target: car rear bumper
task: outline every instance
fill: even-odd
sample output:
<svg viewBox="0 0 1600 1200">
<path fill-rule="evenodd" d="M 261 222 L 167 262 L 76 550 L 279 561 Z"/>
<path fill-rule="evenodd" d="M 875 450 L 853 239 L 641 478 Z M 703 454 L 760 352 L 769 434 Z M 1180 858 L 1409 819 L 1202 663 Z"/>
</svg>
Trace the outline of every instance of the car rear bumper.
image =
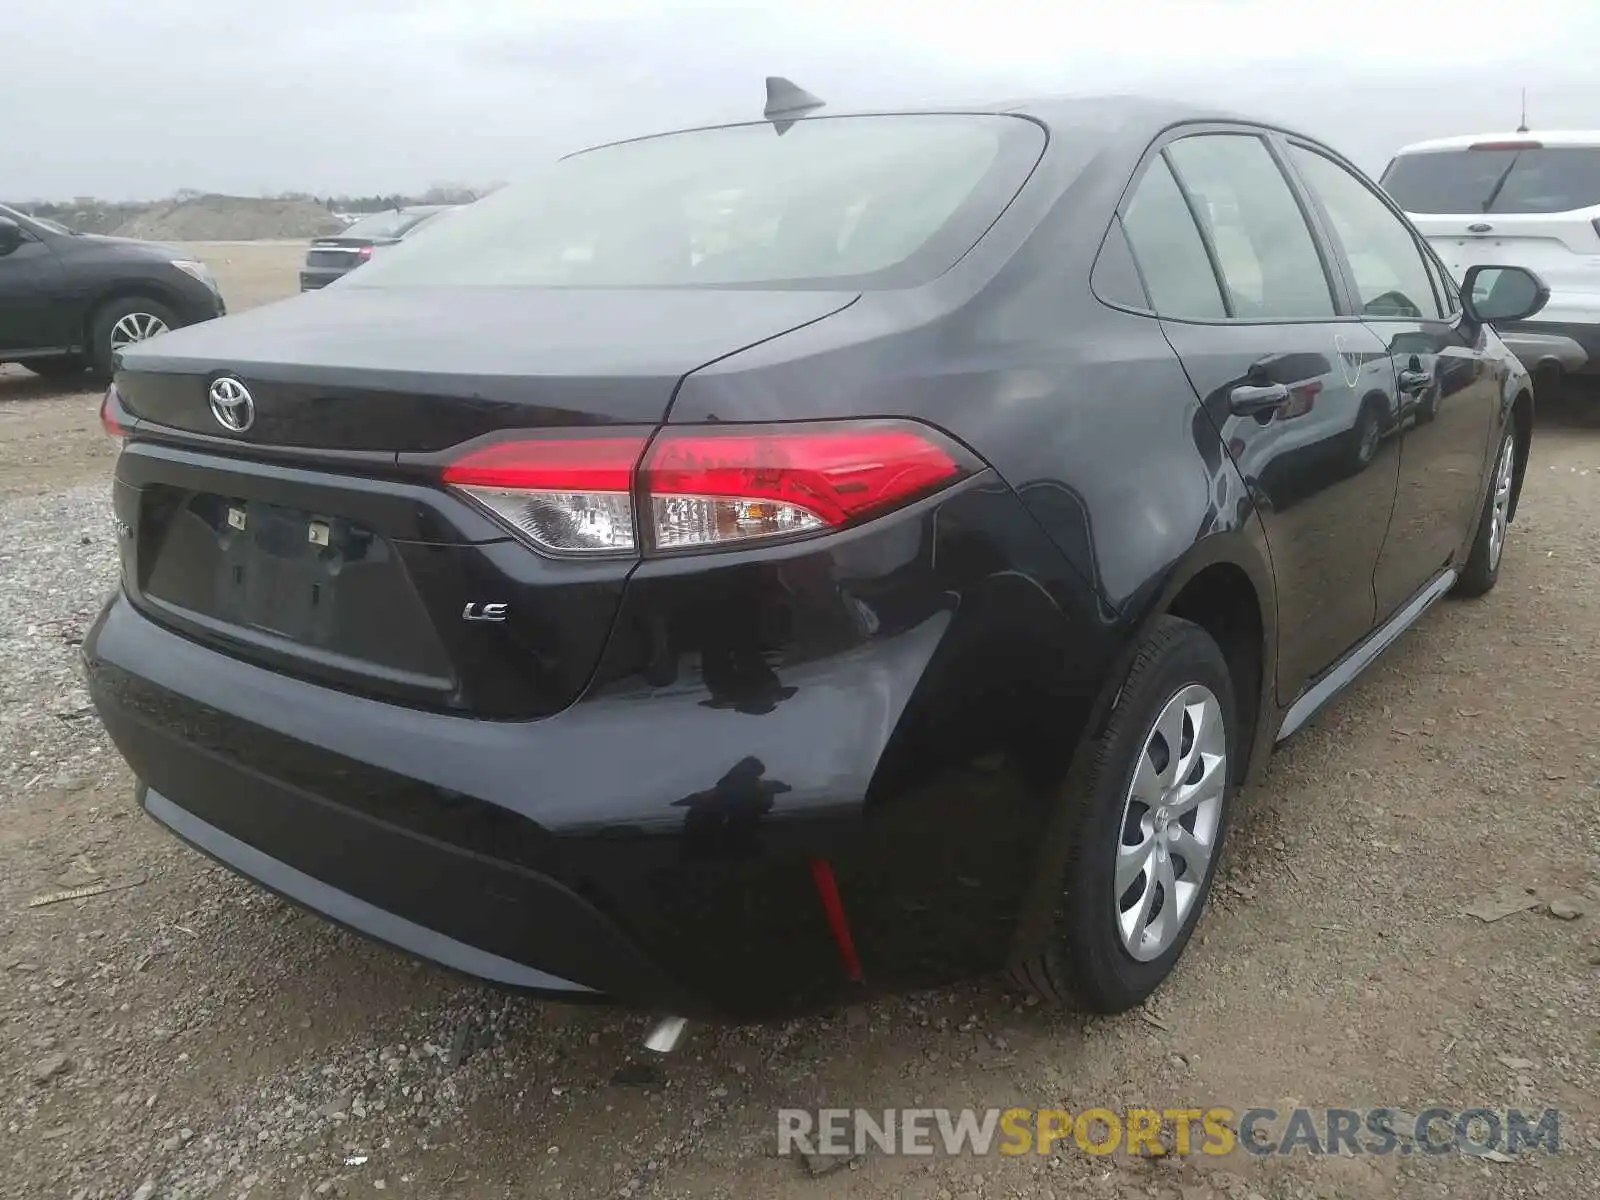
<svg viewBox="0 0 1600 1200">
<path fill-rule="evenodd" d="M 527 821 L 427 780 L 449 778 L 486 792 L 485 771 L 501 771 L 512 723 L 487 723 L 489 738 L 475 748 L 462 721 L 447 741 L 424 713 L 367 703 L 225 657 L 152 623 L 119 594 L 106 608 L 85 644 L 90 689 L 106 729 L 139 778 L 139 801 L 150 816 L 219 862 L 302 905 L 361 933 L 490 982 L 576 999 L 606 997 L 680 1012 L 692 1000 L 599 908 L 547 873 L 559 857 L 552 836 Z M 437 770 L 400 775 L 420 758 L 406 747 L 438 759 Z M 217 686 L 192 686 L 203 674 Z"/>
<path fill-rule="evenodd" d="M 1565 374 L 1600 374 L 1600 311 L 1594 323 L 1534 321 L 1499 324 L 1495 327 L 1502 340 L 1530 372 L 1546 368 L 1557 367 Z"/>
<path fill-rule="evenodd" d="M 839 806 L 815 794 L 811 800 L 833 812 L 749 838 L 762 852 L 735 862 L 695 852 L 671 761 L 714 755 L 688 738 L 643 738 L 632 715 L 603 705 L 541 722 L 475 721 L 364 700 L 240 662 L 162 628 L 118 594 L 84 642 L 90 690 L 107 730 L 139 780 L 142 805 L 153 818 L 233 870 L 357 932 L 488 981 L 571 999 L 604 999 L 643 1008 L 706 1016 L 743 1015 L 820 1002 L 845 980 L 808 869 L 809 857 L 833 853 L 849 841 L 860 810 L 848 798 Z M 729 969 L 697 972 L 670 929 L 644 947 L 668 911 L 682 933 L 719 942 Z M 701 834 L 737 844 L 738 812 L 710 816 Z M 775 949 L 787 960 L 775 975 L 765 961 Z M 662 710 L 660 728 L 680 724 Z M 824 785 L 823 775 L 789 787 Z M 679 985 L 683 966 L 694 986 Z"/>
<path fill-rule="evenodd" d="M 140 804 L 153 819 L 209 857 L 278 894 L 348 928 L 453 969 L 495 983 L 557 995 L 588 995 L 593 990 L 451 937 L 328 884 L 260 850 L 141 784 L 136 791 Z M 258 812 L 271 811 L 277 819 L 296 822 L 310 836 L 326 836 L 326 823 L 292 804 L 282 805 L 283 796 L 274 796 L 280 807 L 255 806 Z M 559 897 L 559 903 L 580 912 L 570 897 Z M 396 870 L 405 870 L 405 864 L 396 863 Z"/>
<path fill-rule="evenodd" d="M 301 291 L 317 290 L 338 279 L 348 273 L 349 268 L 307 268 L 301 270 L 299 277 Z"/>
<path fill-rule="evenodd" d="M 1060 640 L 1088 623 L 1090 596 L 1065 579 L 999 568 L 1001 545 L 1027 563 L 1050 564 L 1053 552 L 1010 492 L 980 480 L 858 532 L 733 558 L 726 567 L 666 560 L 636 569 L 597 678 L 568 709 L 538 720 L 489 720 L 374 699 L 256 665 L 169 629 L 118 590 L 89 632 L 83 649 L 88 687 L 110 736 L 135 773 L 149 815 L 230 868 L 354 930 L 497 984 L 693 1016 L 751 1018 L 815 1008 L 861 992 L 946 982 L 1002 967 L 1035 896 L 1047 826 L 1059 810 L 1049 760 L 1071 747 L 1100 671 L 1098 643 Z M 1062 663 L 1086 673 L 1076 684 L 1058 675 Z M 828 894 L 842 898 L 846 937 Z"/>
</svg>

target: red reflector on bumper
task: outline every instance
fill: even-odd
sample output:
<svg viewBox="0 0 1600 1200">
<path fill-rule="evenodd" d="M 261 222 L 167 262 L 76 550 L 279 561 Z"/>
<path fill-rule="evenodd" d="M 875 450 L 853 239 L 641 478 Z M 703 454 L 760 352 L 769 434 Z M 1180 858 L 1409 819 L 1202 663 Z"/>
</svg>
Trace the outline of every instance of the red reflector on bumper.
<svg viewBox="0 0 1600 1200">
<path fill-rule="evenodd" d="M 864 979 L 863 971 L 831 865 L 825 859 L 812 859 L 811 865 L 814 882 L 840 957 L 841 963 L 851 981 L 860 982 Z"/>
</svg>

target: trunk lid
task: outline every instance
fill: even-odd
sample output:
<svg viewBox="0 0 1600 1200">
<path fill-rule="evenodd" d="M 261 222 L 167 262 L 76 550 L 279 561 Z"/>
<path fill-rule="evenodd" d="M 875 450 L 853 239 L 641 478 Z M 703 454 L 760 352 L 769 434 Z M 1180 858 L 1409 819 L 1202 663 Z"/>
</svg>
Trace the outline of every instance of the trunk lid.
<svg viewBox="0 0 1600 1200">
<path fill-rule="evenodd" d="M 647 431 L 663 421 L 679 380 L 698 366 L 848 306 L 850 293 L 725 291 L 565 292 L 476 289 L 420 294 L 351 288 L 305 297 L 172 333 L 124 353 L 114 386 L 132 432 L 118 463 L 114 500 L 129 598 L 149 616 L 221 651 L 313 682 L 384 700 L 484 717 L 529 719 L 559 711 L 578 696 L 596 669 L 634 558 L 557 559 L 538 555 L 470 500 L 438 484 L 426 457 L 466 440 L 503 429 L 585 425 Z M 227 431 L 211 412 L 209 385 L 225 373 L 249 390 L 255 420 L 242 432 Z"/>
<path fill-rule="evenodd" d="M 233 375 L 250 389 L 256 419 L 247 431 L 229 435 L 230 444 L 389 452 L 428 452 L 502 428 L 607 424 L 650 424 L 662 421 L 680 378 L 708 363 L 841 310 L 857 297 L 849 292 L 664 289 L 647 290 L 482 288 L 385 290 L 353 287 L 315 293 L 169 333 L 123 352 L 116 384 L 130 413 L 152 423 L 201 435 L 227 434 L 211 413 L 207 392 L 216 375 Z"/>
<path fill-rule="evenodd" d="M 315 239 L 309 245 L 305 264 L 308 268 L 349 269 L 365 261 L 361 252 L 366 249 L 369 255 L 376 248 L 398 242 L 398 238 L 380 238 L 335 236 Z"/>
</svg>

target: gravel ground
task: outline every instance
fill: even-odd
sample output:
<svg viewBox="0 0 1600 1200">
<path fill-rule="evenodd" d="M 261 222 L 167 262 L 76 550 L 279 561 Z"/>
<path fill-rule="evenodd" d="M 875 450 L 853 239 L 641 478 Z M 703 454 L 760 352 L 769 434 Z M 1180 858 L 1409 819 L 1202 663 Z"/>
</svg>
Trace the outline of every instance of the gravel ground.
<svg viewBox="0 0 1600 1200">
<path fill-rule="evenodd" d="M 116 552 L 105 484 L 76 486 L 41 503 L 11 501 L 0 504 L 0 527 L 6 534 L 0 549 L 0 752 L 0 792 L 14 800 L 44 786 L 71 793 L 120 778 L 121 766 L 95 719 L 74 652 L 116 573 Z"/>
<path fill-rule="evenodd" d="M 1600 634 L 1600 396 L 1545 405 L 1526 492 L 1497 591 L 1481 602 L 1441 604 L 1269 768 L 1265 782 L 1244 795 L 1219 890 L 1180 971 L 1143 1012 L 1099 1020 L 1042 1011 L 985 982 L 773 1026 L 701 1029 L 664 1065 L 640 1061 L 641 1018 L 606 1010 L 561 1008 L 480 988 L 329 927 L 211 865 L 136 814 L 128 775 L 98 727 L 79 683 L 77 644 L 116 571 L 106 501 L 109 457 L 95 427 L 93 393 L 60 393 L 0 370 L 0 1196 L 156 1200 L 396 1195 L 469 1199 L 531 1196 L 905 1197 L 940 1200 L 1041 1196 L 1127 1200 L 1319 1200 L 1387 1197 L 1588 1199 L 1600 1194 L 1600 937 Z M 1401 1156 L 1129 1160 L 1070 1153 L 1014 1159 L 869 1157 L 820 1178 L 772 1152 L 778 1106 L 1286 1106 L 1560 1108 L 1563 1154 L 1506 1161 Z M 1500 886 L 1535 890 L 1539 904 L 1490 924 L 1461 909 Z M 28 900 L 60 888 L 103 883 L 116 890 L 31 909 Z"/>
</svg>

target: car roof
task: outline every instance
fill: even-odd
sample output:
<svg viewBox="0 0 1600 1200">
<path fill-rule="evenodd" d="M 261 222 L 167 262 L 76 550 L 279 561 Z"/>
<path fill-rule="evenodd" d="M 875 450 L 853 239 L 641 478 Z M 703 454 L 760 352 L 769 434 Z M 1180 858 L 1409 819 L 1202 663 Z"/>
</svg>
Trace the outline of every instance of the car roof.
<svg viewBox="0 0 1600 1200">
<path fill-rule="evenodd" d="M 932 104 L 907 107 L 821 111 L 798 117 L 798 121 L 870 116 L 990 113 L 1032 118 L 1047 127 L 1067 127 L 1108 138 L 1142 139 L 1140 147 L 1174 125 L 1213 122 L 1271 129 L 1322 144 L 1320 140 L 1268 119 L 1156 97 L 1126 94 L 1090 95 L 1039 96 L 973 103 Z M 759 119 L 666 130 L 587 147 L 572 154 L 676 134 L 765 123 Z"/>
<path fill-rule="evenodd" d="M 1242 124 L 1306 136 L 1272 121 L 1228 110 L 1157 97 L 1132 94 L 1051 95 L 1023 98 L 977 106 L 974 110 L 1028 116 L 1048 125 L 1069 125 L 1084 130 L 1131 136 L 1146 134 L 1151 139 L 1166 129 L 1179 124 L 1206 123 Z"/>
<path fill-rule="evenodd" d="M 1270 123 L 1236 113 L 1161 98 L 1123 94 L 1104 95 L 1063 95 L 1031 97 L 983 106 L 984 110 L 1030 115 L 1047 123 L 1057 121 L 1084 126 L 1101 125 L 1108 131 L 1123 129 L 1130 125 L 1145 125 L 1157 130 L 1174 124 L 1210 121 L 1262 125 Z"/>
<path fill-rule="evenodd" d="M 1401 147 L 1395 155 L 1421 154 L 1466 149 L 1484 143 L 1536 143 L 1541 147 L 1600 147 L 1600 130 L 1553 130 L 1538 131 L 1495 132 L 1453 136 L 1421 141 Z"/>
</svg>

